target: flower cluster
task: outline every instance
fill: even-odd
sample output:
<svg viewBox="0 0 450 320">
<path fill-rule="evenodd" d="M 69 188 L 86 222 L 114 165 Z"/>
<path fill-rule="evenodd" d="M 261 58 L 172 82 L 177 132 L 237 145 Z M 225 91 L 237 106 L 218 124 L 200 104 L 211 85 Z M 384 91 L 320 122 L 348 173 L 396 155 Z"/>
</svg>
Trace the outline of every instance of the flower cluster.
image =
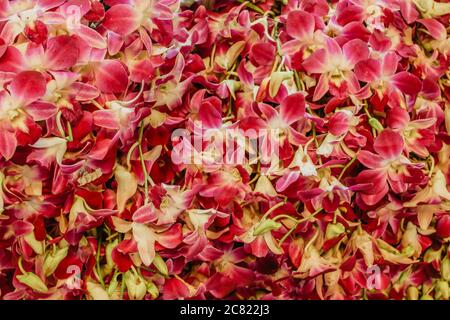
<svg viewBox="0 0 450 320">
<path fill-rule="evenodd" d="M 450 35 L 450 2 L 432 0 L 103 0 L 0 0 L 0 299 L 449 299 L 450 295 Z"/>
</svg>

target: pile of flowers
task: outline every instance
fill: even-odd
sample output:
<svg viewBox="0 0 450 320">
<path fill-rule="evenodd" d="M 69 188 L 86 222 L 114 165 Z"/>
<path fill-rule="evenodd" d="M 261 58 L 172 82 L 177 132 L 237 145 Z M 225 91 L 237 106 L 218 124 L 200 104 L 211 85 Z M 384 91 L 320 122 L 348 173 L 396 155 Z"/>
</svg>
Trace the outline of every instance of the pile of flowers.
<svg viewBox="0 0 450 320">
<path fill-rule="evenodd" d="M 450 2 L 431 0 L 238 0 L 0 0 L 0 299 L 449 299 L 450 263 L 450 101 Z"/>
</svg>

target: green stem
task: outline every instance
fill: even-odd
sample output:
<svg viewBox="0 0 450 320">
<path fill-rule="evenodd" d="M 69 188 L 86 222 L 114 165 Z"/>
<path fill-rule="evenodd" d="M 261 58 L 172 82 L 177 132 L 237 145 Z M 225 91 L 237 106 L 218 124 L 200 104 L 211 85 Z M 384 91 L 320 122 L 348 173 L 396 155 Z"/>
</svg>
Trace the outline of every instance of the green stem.
<svg viewBox="0 0 450 320">
<path fill-rule="evenodd" d="M 348 168 L 353 164 L 357 157 L 356 153 L 355 155 L 345 166 L 341 172 L 338 178 L 338 180 L 340 180 Z"/>
<path fill-rule="evenodd" d="M 282 214 L 277 216 L 272 219 L 274 221 L 276 221 L 280 219 L 288 219 L 297 223 L 298 221 L 298 220 L 291 216 Z"/>
<path fill-rule="evenodd" d="M 298 220 L 297 221 L 293 227 L 280 239 L 279 244 L 280 248 L 284 242 L 295 230 L 299 224 L 307 221 L 314 217 L 323 210 L 321 208 L 317 210 L 309 216 L 305 218 Z"/>
<path fill-rule="evenodd" d="M 22 261 L 22 257 L 20 257 L 18 261 L 19 270 L 20 270 L 22 274 L 27 274 L 27 271 L 24 269 Z"/>
<path fill-rule="evenodd" d="M 264 215 L 261 220 L 262 221 L 266 219 L 273 211 L 285 204 L 284 202 L 280 202 L 278 203 L 269 209 Z"/>
<path fill-rule="evenodd" d="M 69 121 L 67 121 L 68 135 L 67 140 L 70 142 L 74 141 L 73 140 L 73 134 L 71 125 Z"/>
<path fill-rule="evenodd" d="M 125 284 L 124 275 L 122 272 L 121 283 L 120 296 L 120 300 L 123 300 L 124 291 L 125 289 Z"/>
<path fill-rule="evenodd" d="M 319 148 L 319 144 L 317 140 L 317 136 L 315 124 L 313 122 L 312 125 L 312 133 L 314 141 L 315 147 L 317 149 Z M 317 155 L 317 158 L 320 165 L 322 165 L 322 160 L 320 155 Z"/>
<path fill-rule="evenodd" d="M 62 137 L 62 138 L 66 139 L 65 132 L 61 122 L 62 112 L 60 111 L 59 110 L 56 116 L 56 123 L 58 130 L 60 133 Z"/>
<path fill-rule="evenodd" d="M 144 121 L 141 121 L 141 123 L 139 131 L 138 146 L 140 158 L 141 165 L 144 175 L 144 184 L 145 200 L 145 204 L 149 204 L 149 188 L 148 183 L 150 182 L 153 186 L 153 182 L 148 173 L 147 170 L 144 159 L 142 147 L 143 134 L 144 130 Z"/>
<path fill-rule="evenodd" d="M 101 284 L 104 289 L 105 287 L 101 271 L 100 263 L 100 259 L 101 247 L 102 242 L 101 233 L 98 239 L 98 243 L 96 257 L 96 264 L 97 274 L 99 281 Z"/>
<path fill-rule="evenodd" d="M 264 10 L 263 10 L 254 4 L 248 1 L 240 0 L 236 0 L 241 3 L 245 3 L 246 6 L 250 9 L 263 15 L 265 14 Z"/>
</svg>

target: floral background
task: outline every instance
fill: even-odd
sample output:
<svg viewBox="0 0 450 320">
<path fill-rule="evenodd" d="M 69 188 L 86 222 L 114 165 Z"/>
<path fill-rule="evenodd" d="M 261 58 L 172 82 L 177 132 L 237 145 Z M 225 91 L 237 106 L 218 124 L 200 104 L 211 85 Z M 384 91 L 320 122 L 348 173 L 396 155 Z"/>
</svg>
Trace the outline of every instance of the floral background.
<svg viewBox="0 0 450 320">
<path fill-rule="evenodd" d="M 285 0 L 281 1 L 185 0 L 1 0 L 0 13 L 0 299 L 448 299 L 450 295 L 450 194 L 449 190 L 450 74 L 449 2 L 429 0 Z M 251 161 L 221 161 L 216 143 L 208 139 L 195 142 L 208 128 L 216 134 L 252 132 L 263 142 L 259 155 Z M 253 151 L 246 143 L 239 148 L 246 156 Z M 173 136 L 181 128 L 189 137 Z M 185 154 L 196 156 L 198 161 L 179 157 Z"/>
</svg>

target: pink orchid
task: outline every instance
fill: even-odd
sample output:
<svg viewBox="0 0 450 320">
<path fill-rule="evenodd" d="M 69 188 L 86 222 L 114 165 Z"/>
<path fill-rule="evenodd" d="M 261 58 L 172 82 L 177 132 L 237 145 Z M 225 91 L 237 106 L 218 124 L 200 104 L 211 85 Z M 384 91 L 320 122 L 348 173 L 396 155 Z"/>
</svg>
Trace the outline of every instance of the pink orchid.
<svg viewBox="0 0 450 320">
<path fill-rule="evenodd" d="M 369 55 L 369 51 L 366 43 L 358 39 L 351 40 L 345 44 L 341 48 L 337 42 L 331 38 L 326 38 L 325 43 L 325 47 L 317 50 L 302 63 L 306 71 L 311 74 L 321 74 L 318 80 L 317 86 L 314 92 L 313 100 L 316 101 L 320 99 L 329 91 L 333 95 L 340 98 L 344 97 L 347 91 L 352 94 L 356 93 L 359 89 L 358 77 L 353 71 L 358 62 L 367 59 Z"/>
</svg>

